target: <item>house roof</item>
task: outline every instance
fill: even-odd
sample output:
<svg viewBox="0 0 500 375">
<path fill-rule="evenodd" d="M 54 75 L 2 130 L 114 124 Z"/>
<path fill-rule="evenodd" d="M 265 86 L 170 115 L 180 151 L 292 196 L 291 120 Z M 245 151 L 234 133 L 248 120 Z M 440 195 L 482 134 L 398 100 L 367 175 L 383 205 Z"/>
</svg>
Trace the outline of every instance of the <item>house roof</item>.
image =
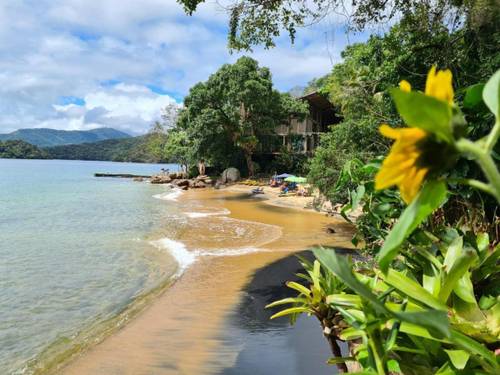
<svg viewBox="0 0 500 375">
<path fill-rule="evenodd" d="M 323 110 L 333 110 L 334 108 L 332 103 L 323 95 L 316 91 L 309 94 L 303 96 L 298 99 L 306 100 L 311 104 Z"/>
</svg>

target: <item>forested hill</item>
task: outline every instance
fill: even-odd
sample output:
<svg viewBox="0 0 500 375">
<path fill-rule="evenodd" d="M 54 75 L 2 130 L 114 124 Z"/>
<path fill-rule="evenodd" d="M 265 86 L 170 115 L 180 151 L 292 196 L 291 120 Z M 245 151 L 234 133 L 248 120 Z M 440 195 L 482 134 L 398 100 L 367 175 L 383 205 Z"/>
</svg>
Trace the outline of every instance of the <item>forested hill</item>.
<svg viewBox="0 0 500 375">
<path fill-rule="evenodd" d="M 10 140 L 4 142 L 0 141 L 0 158 L 5 158 L 28 159 L 43 159 L 47 158 L 47 154 L 41 149 L 26 142 L 19 140 Z"/>
<path fill-rule="evenodd" d="M 51 147 L 43 149 L 46 153 L 49 159 L 84 160 L 97 160 L 110 161 L 133 162 L 149 162 L 153 163 L 162 161 L 152 153 L 148 143 L 148 135 L 144 136 L 134 137 L 128 138 L 107 140 L 91 143 L 86 143 L 74 145 L 68 145 Z"/>
<path fill-rule="evenodd" d="M 130 138 L 130 135 L 112 128 L 100 128 L 87 131 L 68 131 L 43 128 L 37 129 L 20 129 L 8 134 L 0 134 L 0 141 L 15 140 L 21 140 L 40 147 L 46 147 L 94 142 L 111 139 L 117 139 Z"/>
</svg>

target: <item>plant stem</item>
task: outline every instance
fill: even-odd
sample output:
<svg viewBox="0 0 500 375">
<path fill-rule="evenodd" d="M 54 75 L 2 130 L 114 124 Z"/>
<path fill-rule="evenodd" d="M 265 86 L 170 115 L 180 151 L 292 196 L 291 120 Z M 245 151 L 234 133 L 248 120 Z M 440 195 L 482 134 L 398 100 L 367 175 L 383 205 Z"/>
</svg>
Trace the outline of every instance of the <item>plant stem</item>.
<svg viewBox="0 0 500 375">
<path fill-rule="evenodd" d="M 471 186 L 472 187 L 483 191 L 494 196 L 495 196 L 495 191 L 493 187 L 491 185 L 478 180 L 472 179 L 448 179 L 447 181 L 451 183 L 455 183 L 465 185 Z"/>
<path fill-rule="evenodd" d="M 385 358 L 385 351 L 383 347 L 380 329 L 377 328 L 372 331 L 370 335 L 369 342 L 373 352 L 375 359 L 375 363 L 378 375 L 383 375 L 387 374 L 387 366 Z"/>
<path fill-rule="evenodd" d="M 490 153 L 493 149 L 493 148 L 496 144 L 500 135 L 500 120 L 497 118 L 496 122 L 494 126 L 490 132 L 486 140 L 486 144 L 485 144 L 487 152 Z"/>
<path fill-rule="evenodd" d="M 463 153 L 468 154 L 474 158 L 481 168 L 490 184 L 492 190 L 490 193 L 495 196 L 498 202 L 500 202 L 500 174 L 491 155 L 491 150 L 487 149 L 490 147 L 490 142 L 496 141 L 500 133 L 500 125 L 497 123 L 488 137 L 485 148 L 483 144 L 482 144 L 468 140 L 463 138 L 457 141 L 456 144 L 457 149 Z"/>
</svg>

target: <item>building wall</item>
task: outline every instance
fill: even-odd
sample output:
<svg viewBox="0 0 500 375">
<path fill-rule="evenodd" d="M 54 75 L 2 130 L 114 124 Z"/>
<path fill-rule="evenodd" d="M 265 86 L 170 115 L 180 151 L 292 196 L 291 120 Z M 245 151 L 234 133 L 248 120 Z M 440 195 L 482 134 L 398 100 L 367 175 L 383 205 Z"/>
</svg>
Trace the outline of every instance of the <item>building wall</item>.
<svg viewBox="0 0 500 375">
<path fill-rule="evenodd" d="M 326 99 L 323 99 L 322 108 L 316 105 L 315 98 L 309 99 L 310 95 L 303 98 L 309 102 L 310 112 L 303 121 L 296 118 L 292 118 L 285 124 L 278 126 L 275 130 L 275 135 L 271 136 L 278 137 L 278 141 L 274 140 L 269 140 L 268 144 L 265 148 L 270 150 L 271 154 L 279 152 L 279 148 L 284 147 L 291 151 L 299 153 L 312 153 L 318 147 L 321 134 L 327 131 L 329 126 L 337 122 L 339 118 L 336 118 L 333 106 L 329 103 L 325 106 Z"/>
</svg>

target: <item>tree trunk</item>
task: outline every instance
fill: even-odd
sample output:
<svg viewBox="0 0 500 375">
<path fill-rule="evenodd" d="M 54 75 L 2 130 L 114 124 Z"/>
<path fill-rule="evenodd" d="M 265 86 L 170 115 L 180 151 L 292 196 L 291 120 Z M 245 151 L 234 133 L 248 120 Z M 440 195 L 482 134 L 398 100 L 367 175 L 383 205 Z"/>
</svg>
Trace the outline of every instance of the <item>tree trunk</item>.
<svg viewBox="0 0 500 375">
<path fill-rule="evenodd" d="M 334 335 L 328 334 L 324 334 L 324 335 L 328 342 L 333 355 L 337 358 L 342 358 L 342 355 L 341 350 L 338 344 Z M 347 365 L 344 363 L 337 363 L 336 365 L 339 372 L 340 373 L 347 373 L 348 371 Z"/>
<path fill-rule="evenodd" d="M 249 177 L 252 177 L 254 174 L 254 167 L 252 158 L 252 154 L 248 151 L 245 150 L 244 152 L 245 158 L 247 165 L 248 173 Z"/>
</svg>

